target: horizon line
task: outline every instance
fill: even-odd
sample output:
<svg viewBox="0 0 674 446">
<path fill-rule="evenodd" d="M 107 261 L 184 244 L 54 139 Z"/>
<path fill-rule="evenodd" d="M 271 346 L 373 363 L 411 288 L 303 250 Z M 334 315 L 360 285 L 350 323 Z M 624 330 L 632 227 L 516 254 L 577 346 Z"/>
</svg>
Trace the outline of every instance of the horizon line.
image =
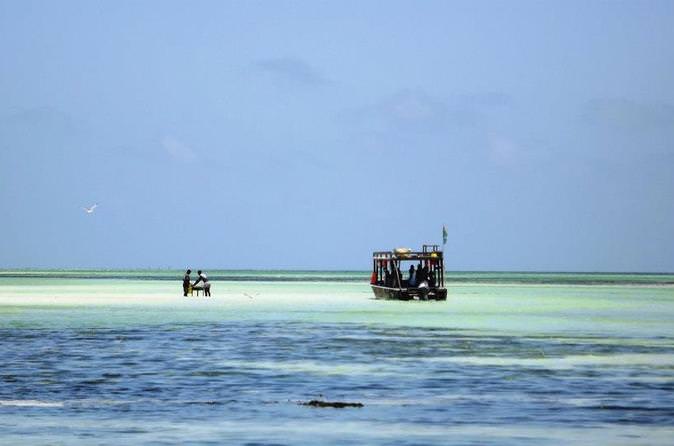
<svg viewBox="0 0 674 446">
<path fill-rule="evenodd" d="M 445 273 L 480 273 L 484 274 L 495 273 L 526 274 L 622 274 L 626 275 L 630 274 L 635 275 L 674 275 L 674 272 L 659 271 L 608 271 L 536 270 L 447 270 L 446 268 Z M 48 272 L 53 271 L 68 272 L 123 271 L 184 271 L 186 268 L 162 267 L 96 268 L 68 267 L 64 268 L 50 267 L 0 267 L 0 273 L 31 271 L 41 271 Z M 339 273 L 368 273 L 371 269 L 313 269 L 263 268 L 212 268 L 200 267 L 205 271 L 222 271 L 243 272 L 247 271 L 268 272 L 297 272 L 318 273 L 322 272 Z"/>
</svg>

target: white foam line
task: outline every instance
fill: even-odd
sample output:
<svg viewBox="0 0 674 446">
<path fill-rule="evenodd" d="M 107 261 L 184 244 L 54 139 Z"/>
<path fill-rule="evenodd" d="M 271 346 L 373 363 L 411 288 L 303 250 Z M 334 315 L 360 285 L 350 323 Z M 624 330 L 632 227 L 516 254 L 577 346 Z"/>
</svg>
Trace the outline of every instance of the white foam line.
<svg viewBox="0 0 674 446">
<path fill-rule="evenodd" d="M 63 407 L 63 402 L 48 402 L 36 400 L 0 400 L 0 406 L 28 407 Z"/>
<path fill-rule="evenodd" d="M 550 368 L 554 369 L 561 368 L 565 369 L 580 366 L 641 366 L 664 367 L 674 367 L 674 355 L 668 354 L 635 353 L 635 354 L 600 355 L 574 355 L 563 357 L 533 358 L 527 358 L 475 356 L 464 356 L 428 358 L 424 361 L 433 362 L 442 362 L 486 366 L 517 366 Z"/>
</svg>

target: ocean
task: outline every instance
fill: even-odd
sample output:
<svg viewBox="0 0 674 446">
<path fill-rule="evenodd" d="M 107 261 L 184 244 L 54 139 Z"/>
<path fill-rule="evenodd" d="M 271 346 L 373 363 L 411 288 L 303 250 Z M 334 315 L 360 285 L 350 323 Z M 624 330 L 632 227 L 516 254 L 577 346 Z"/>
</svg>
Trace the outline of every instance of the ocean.
<svg viewBox="0 0 674 446">
<path fill-rule="evenodd" d="M 374 300 L 368 285 L 369 272 L 273 271 L 209 271 L 213 297 L 182 297 L 181 271 L 0 271 L 0 444 L 130 445 L 134 444 L 361 445 L 485 445 L 559 444 L 670 445 L 674 436 L 674 275 L 640 274 L 501 273 L 447 273 L 447 302 L 403 302 Z M 301 405 L 310 400 L 358 402 L 364 407 L 337 409 Z"/>
</svg>

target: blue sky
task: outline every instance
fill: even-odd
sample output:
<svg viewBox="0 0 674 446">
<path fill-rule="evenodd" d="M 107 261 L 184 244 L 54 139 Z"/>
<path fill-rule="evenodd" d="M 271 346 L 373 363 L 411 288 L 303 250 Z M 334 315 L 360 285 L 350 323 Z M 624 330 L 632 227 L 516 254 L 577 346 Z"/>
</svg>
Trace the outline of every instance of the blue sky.
<svg viewBox="0 0 674 446">
<path fill-rule="evenodd" d="M 674 3 L 670 1 L 486 2 L 380 2 L 188 1 L 40 2 L 0 0 L 0 222 L 0 267 L 157 267 L 367 269 L 372 250 L 440 241 L 442 224 L 448 226 L 447 269 L 465 270 L 674 271 Z M 100 202 L 95 214 L 85 215 L 80 207 Z"/>
</svg>

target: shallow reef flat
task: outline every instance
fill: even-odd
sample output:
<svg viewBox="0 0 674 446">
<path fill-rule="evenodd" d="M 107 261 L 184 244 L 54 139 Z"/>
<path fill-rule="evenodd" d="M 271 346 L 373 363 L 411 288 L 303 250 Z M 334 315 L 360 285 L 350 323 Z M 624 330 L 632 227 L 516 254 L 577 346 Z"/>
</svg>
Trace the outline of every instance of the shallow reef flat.
<svg viewBox="0 0 674 446">
<path fill-rule="evenodd" d="M 180 282 L 153 278 L 0 277 L 0 444 L 191 444 L 214 443 L 259 444 L 372 444 L 377 445 L 440 444 L 669 444 L 674 429 L 674 288 L 668 285 L 468 282 L 450 285 L 447 302 L 374 301 L 366 281 L 324 281 L 312 276 L 302 281 L 213 281 L 213 297 L 181 297 Z M 320 404 L 302 405 L 305 401 L 357 403 L 337 410 Z"/>
</svg>

